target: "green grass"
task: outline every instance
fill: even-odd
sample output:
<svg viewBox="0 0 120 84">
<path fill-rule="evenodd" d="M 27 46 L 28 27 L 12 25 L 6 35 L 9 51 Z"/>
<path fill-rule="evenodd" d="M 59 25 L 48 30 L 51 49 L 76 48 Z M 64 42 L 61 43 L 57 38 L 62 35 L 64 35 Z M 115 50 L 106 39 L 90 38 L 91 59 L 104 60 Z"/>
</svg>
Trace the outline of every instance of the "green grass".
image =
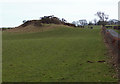
<svg viewBox="0 0 120 84">
<path fill-rule="evenodd" d="M 118 32 L 120 35 L 120 30 L 118 30 L 114 29 L 114 31 Z"/>
<path fill-rule="evenodd" d="M 99 63 L 96 61 L 104 60 L 108 60 L 108 56 L 107 58 L 106 53 L 107 50 L 103 42 L 102 37 L 100 33 L 100 29 L 92 29 L 94 30 L 89 29 L 71 28 L 66 28 L 62 27 L 64 28 L 53 29 L 50 31 L 41 32 L 33 33 L 13 33 L 3 32 L 3 75 L 2 73 L 3 78 L 3 82 L 54 82 L 105 82 L 113 82 L 117 80 L 116 78 L 112 78 L 112 75 L 116 73 L 114 71 L 111 67 L 111 66 L 106 63 Z M 92 61 L 95 63 L 87 63 L 87 61 Z"/>
<path fill-rule="evenodd" d="M 120 25 L 105 25 L 108 26 L 120 26 Z"/>
<path fill-rule="evenodd" d="M 102 28 L 98 25 L 88 25 L 84 27 L 88 29 L 88 27 L 91 28 L 89 27 L 93 27 L 93 29 L 100 29 Z"/>
</svg>

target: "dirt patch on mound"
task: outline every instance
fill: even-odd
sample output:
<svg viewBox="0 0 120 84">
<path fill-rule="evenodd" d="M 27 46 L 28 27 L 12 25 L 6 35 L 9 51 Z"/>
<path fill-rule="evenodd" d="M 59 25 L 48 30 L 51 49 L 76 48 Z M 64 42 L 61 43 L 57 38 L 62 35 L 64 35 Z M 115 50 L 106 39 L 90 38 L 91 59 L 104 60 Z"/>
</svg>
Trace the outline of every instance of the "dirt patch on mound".
<svg viewBox="0 0 120 84">
<path fill-rule="evenodd" d="M 42 25 L 41 21 L 39 20 L 30 20 L 32 21 L 28 21 L 19 26 L 20 27 L 25 27 L 31 25 L 33 25 L 37 27 L 41 27 Z"/>
<path fill-rule="evenodd" d="M 4 31 L 9 32 L 41 32 L 48 31 L 52 29 L 64 27 L 69 27 L 67 26 L 62 25 L 48 24 L 42 24 L 42 26 L 35 26 L 35 24 L 28 24 L 28 25 L 23 27 L 23 25 L 22 25 L 18 27 L 13 28 L 4 30 Z"/>
<path fill-rule="evenodd" d="M 34 32 L 39 30 L 40 32 L 41 28 L 40 27 L 36 27 L 32 25 L 27 25 L 29 26 L 23 27 L 22 26 L 11 29 L 8 29 L 4 31 L 11 32 L 32 32 L 33 31 Z"/>
</svg>

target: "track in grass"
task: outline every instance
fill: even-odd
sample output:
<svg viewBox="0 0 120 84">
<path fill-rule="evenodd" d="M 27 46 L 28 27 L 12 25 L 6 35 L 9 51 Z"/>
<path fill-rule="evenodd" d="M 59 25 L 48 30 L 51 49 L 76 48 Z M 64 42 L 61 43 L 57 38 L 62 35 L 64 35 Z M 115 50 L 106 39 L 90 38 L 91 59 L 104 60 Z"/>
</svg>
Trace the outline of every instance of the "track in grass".
<svg viewBox="0 0 120 84">
<path fill-rule="evenodd" d="M 58 28 L 54 29 L 50 31 L 31 33 L 13 33 L 3 32 L 3 81 L 8 82 L 37 82 L 61 82 L 91 82 L 89 81 L 96 82 L 113 82 L 117 80 L 117 79 L 112 77 L 115 73 L 111 67 L 106 62 L 108 58 L 107 59 L 106 53 L 107 51 L 101 37 L 100 33 L 100 29 L 89 29 L 69 28 Z M 99 61 L 104 61 L 105 62 L 101 62 Z"/>
</svg>

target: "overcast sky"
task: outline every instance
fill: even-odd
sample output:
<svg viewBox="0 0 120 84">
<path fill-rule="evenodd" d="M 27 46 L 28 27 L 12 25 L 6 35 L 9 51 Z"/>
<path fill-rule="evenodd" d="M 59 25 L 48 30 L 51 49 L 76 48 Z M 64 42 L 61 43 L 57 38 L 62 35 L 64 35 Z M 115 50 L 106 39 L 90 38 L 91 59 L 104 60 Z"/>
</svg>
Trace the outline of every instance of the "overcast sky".
<svg viewBox="0 0 120 84">
<path fill-rule="evenodd" d="M 82 19 L 86 19 L 87 21 L 91 21 L 95 19 L 93 18 L 98 18 L 94 15 L 97 11 L 101 11 L 104 12 L 109 15 L 109 19 L 118 19 L 118 4 L 119 0 L 0 0 L 0 27 L 14 27 L 19 25 L 22 24 L 22 21 L 25 20 L 39 19 L 39 17 L 50 15 L 55 15 L 55 16 L 60 18 L 64 18 L 69 22 L 76 21 Z"/>
</svg>

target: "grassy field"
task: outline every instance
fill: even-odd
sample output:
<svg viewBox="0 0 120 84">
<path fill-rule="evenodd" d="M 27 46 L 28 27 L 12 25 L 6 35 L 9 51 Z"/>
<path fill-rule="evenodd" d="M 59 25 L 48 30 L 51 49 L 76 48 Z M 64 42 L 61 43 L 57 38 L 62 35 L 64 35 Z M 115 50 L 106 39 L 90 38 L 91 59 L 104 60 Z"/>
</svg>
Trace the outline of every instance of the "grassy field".
<svg viewBox="0 0 120 84">
<path fill-rule="evenodd" d="M 105 82 L 113 82 L 117 80 L 117 79 L 112 77 L 115 73 L 111 66 L 105 62 L 96 62 L 103 60 L 107 61 L 108 57 L 106 56 L 107 50 L 102 39 L 99 28 L 91 29 L 70 28 L 61 27 L 61 28 L 52 29 L 48 31 L 43 32 L 25 33 L 21 33 L 3 32 L 3 75 L 2 73 L 3 78 L 3 82 L 54 82 Z"/>
<path fill-rule="evenodd" d="M 114 30 L 120 34 L 120 30 L 118 30 L 114 29 Z"/>
<path fill-rule="evenodd" d="M 89 25 L 85 26 L 85 28 L 90 29 L 90 27 L 93 27 L 93 29 L 100 29 L 101 26 L 97 25 Z"/>
</svg>

